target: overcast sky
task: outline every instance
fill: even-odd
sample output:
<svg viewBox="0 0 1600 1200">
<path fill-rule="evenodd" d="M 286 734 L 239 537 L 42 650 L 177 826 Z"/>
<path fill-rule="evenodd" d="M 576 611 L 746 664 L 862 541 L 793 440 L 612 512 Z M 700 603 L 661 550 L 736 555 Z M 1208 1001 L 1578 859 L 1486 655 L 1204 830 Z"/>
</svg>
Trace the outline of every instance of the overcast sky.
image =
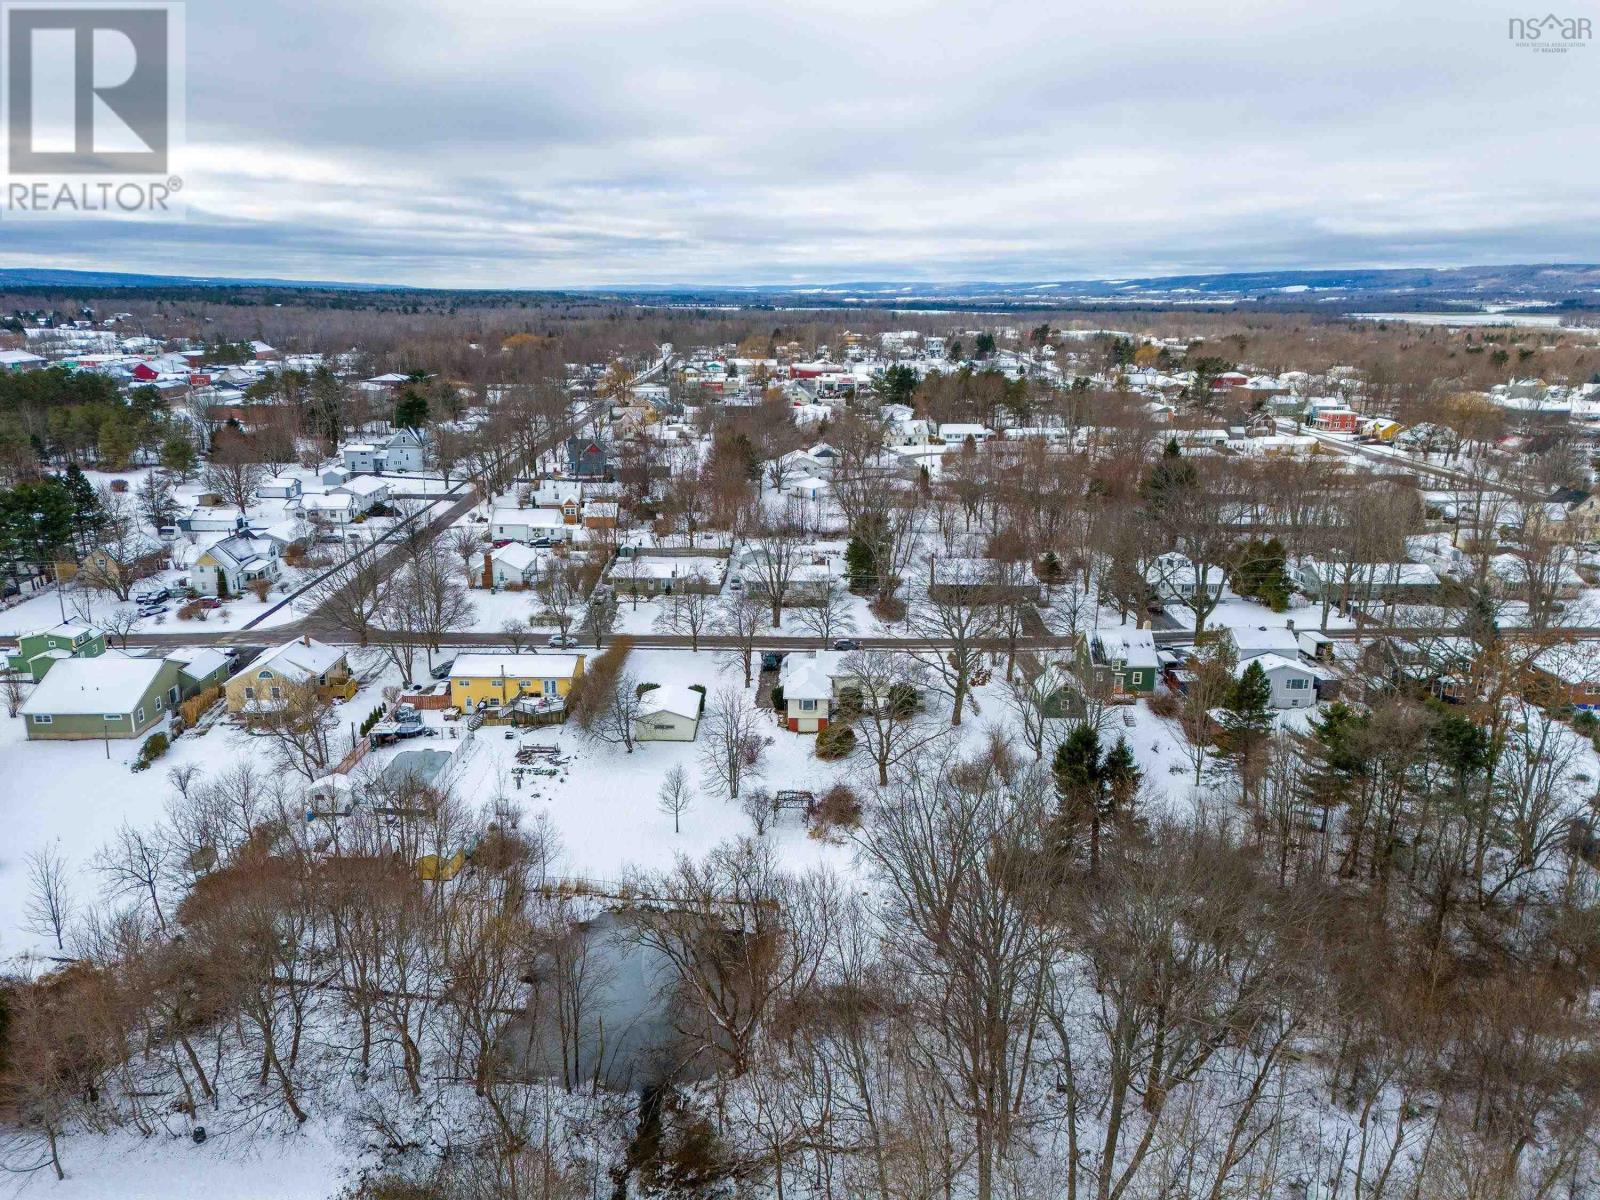
<svg viewBox="0 0 1600 1200">
<path fill-rule="evenodd" d="M 1600 41 L 1564 55 L 1537 54 L 1507 39 L 1515 0 L 1393 0 L 951 4 L 885 0 L 280 0 L 192 0 L 187 4 L 188 148 L 182 165 L 189 217 L 157 224 L 0 222 L 0 264 L 467 286 L 547 287 L 659 282 L 783 283 L 873 279 L 1049 279 L 1308 266 L 1392 266 L 1600 260 Z M 1600 22 L 1594 0 L 1561 1 Z"/>
</svg>

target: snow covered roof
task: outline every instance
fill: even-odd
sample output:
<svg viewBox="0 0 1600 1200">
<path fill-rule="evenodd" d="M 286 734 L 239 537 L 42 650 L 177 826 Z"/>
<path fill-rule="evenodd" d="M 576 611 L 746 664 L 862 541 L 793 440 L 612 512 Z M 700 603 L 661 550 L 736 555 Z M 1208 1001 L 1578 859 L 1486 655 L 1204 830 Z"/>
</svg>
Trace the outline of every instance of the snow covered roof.
<svg viewBox="0 0 1600 1200">
<path fill-rule="evenodd" d="M 168 652 L 166 658 L 179 664 L 183 673 L 195 679 L 204 678 L 227 666 L 230 660 L 227 655 L 214 648 L 208 647 L 184 647 Z"/>
<path fill-rule="evenodd" d="M 779 681 L 786 701 L 793 699 L 831 699 L 833 692 L 833 678 L 841 672 L 842 652 L 817 650 L 809 652 L 792 652 L 784 658 L 780 668 Z"/>
<path fill-rule="evenodd" d="M 1152 630 L 1129 627 L 1098 630 L 1095 635 L 1107 660 L 1119 662 L 1126 667 L 1156 667 L 1158 663 L 1154 639 Z"/>
<path fill-rule="evenodd" d="M 343 651 L 313 639 L 304 638 L 288 642 L 268 652 L 251 663 L 246 669 L 252 673 L 269 666 L 280 674 L 293 679 L 300 679 L 325 674 L 344 658 Z"/>
<path fill-rule="evenodd" d="M 564 517 L 558 509 L 497 507 L 491 510 L 490 517 L 491 524 L 505 526 L 521 526 L 531 528 L 557 528 L 566 525 Z"/>
<path fill-rule="evenodd" d="M 164 664 L 160 658 L 132 658 L 112 652 L 93 658 L 69 658 L 56 663 L 21 707 L 22 714 L 67 715 L 124 714 L 132 711 L 154 682 Z"/>
<path fill-rule="evenodd" d="M 388 481 L 369 475 L 358 475 L 339 486 L 338 491 L 352 496 L 366 498 L 387 492 L 389 485 Z"/>
<path fill-rule="evenodd" d="M 1233 674 L 1237 677 L 1241 677 L 1251 664 L 1259 664 L 1263 672 L 1270 675 L 1275 671 L 1290 669 L 1303 674 L 1315 677 L 1320 673 L 1297 658 L 1291 659 L 1276 653 L 1268 653 L 1241 660 L 1233 668 Z"/>
<path fill-rule="evenodd" d="M 640 698 L 640 715 L 646 717 L 659 713 L 663 713 L 694 719 L 699 717 L 702 694 L 684 685 L 672 684 L 663 684 L 646 691 Z"/>
<path fill-rule="evenodd" d="M 513 570 L 525 572 L 539 562 L 542 556 L 539 552 L 524 543 L 512 542 L 492 552 L 491 559 Z"/>
<path fill-rule="evenodd" d="M 539 678 L 569 678 L 576 675 L 582 655 L 513 654 L 469 654 L 458 656 L 451 668 L 451 678 L 501 678 L 516 677 Z"/>
<path fill-rule="evenodd" d="M 1233 626 L 1229 631 L 1241 658 L 1276 653 L 1290 658 L 1297 657 L 1300 644 L 1295 632 L 1285 627 L 1247 626 Z"/>
</svg>

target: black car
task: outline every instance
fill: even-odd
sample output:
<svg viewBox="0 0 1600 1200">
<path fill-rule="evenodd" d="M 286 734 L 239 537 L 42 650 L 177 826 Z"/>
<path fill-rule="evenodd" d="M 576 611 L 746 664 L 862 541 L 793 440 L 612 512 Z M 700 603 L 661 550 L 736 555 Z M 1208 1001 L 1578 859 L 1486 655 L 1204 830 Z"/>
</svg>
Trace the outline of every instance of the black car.
<svg viewBox="0 0 1600 1200">
<path fill-rule="evenodd" d="M 449 678 L 455 659 L 450 660 L 436 664 L 430 671 L 430 676 L 436 680 L 443 680 Z"/>
<path fill-rule="evenodd" d="M 836 639 L 833 645 L 833 650 L 843 652 L 856 651 L 860 649 L 860 643 L 853 639 L 846 638 Z"/>
</svg>

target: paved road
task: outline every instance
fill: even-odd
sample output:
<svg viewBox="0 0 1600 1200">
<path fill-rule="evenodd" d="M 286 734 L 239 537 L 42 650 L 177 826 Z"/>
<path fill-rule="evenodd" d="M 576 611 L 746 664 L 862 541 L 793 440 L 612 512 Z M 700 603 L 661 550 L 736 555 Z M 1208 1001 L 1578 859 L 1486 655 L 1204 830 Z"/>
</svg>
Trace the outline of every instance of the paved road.
<svg viewBox="0 0 1600 1200">
<path fill-rule="evenodd" d="M 378 553 L 380 568 L 402 552 L 401 536 L 408 526 L 425 519 L 428 529 L 438 531 L 446 528 L 472 509 L 480 501 L 475 488 L 468 480 L 460 480 L 446 494 L 396 524 L 371 544 L 362 546 L 344 560 L 323 571 L 243 626 L 239 632 L 257 631 L 244 641 L 228 641 L 221 635 L 200 640 L 226 645 L 257 644 L 269 631 L 260 628 L 267 618 L 296 602 L 328 578 L 365 554 Z M 589 425 L 607 402 L 597 401 L 576 418 L 554 432 L 534 450 L 534 459 L 554 449 L 565 439 Z M 304 633 L 315 635 L 330 631 L 325 622 L 320 621 L 318 612 L 314 610 L 296 622 L 271 626 L 273 635 L 295 636 Z M 159 640 L 139 642 L 130 639 L 130 644 L 168 645 L 184 643 Z M 441 510 L 437 505 L 451 497 L 458 497 Z M 661 370 L 664 360 L 650 369 L 649 374 Z M 168 635 L 140 635 L 163 640 Z"/>
<path fill-rule="evenodd" d="M 1276 423 L 1280 432 L 1305 434 L 1316 438 L 1320 444 L 1341 455 L 1360 458 L 1469 487 L 1480 487 L 1529 500 L 1539 500 L 1544 498 L 1503 483 L 1489 481 L 1470 471 L 1426 463 L 1398 455 L 1382 446 L 1354 442 L 1346 438 L 1322 432 L 1279 417 Z"/>
<path fill-rule="evenodd" d="M 306 633 L 317 636 L 316 629 L 282 625 L 271 630 L 248 630 L 131 635 L 126 641 L 129 646 L 169 648 L 199 644 L 227 646 L 259 645 Z M 1366 627 L 1359 629 L 1332 629 L 1324 635 L 1336 641 L 1390 637 L 1413 640 L 1457 635 L 1454 631 L 1432 627 Z M 929 650 L 950 647 L 949 640 L 902 636 L 852 638 L 864 649 Z M 754 639 L 755 650 L 798 650 L 818 648 L 822 643 L 812 634 L 777 630 Z M 503 633 L 495 632 L 452 633 L 444 639 L 445 649 L 511 648 Z M 647 649 L 691 649 L 691 639 L 683 635 L 630 635 L 636 647 Z M 1074 639 L 1065 636 L 1021 637 L 1016 644 L 1018 649 L 1065 649 L 1075 645 Z M 1158 646 L 1184 646 L 1193 643 L 1193 633 L 1185 630 L 1153 630 L 1153 639 Z M 701 650 L 739 650 L 740 640 L 720 635 L 702 635 L 697 642 Z M 1551 631 L 1576 640 L 1600 640 L 1600 626 Z M 978 643 L 982 650 L 1005 651 L 1009 643 L 997 638 Z M 545 650 L 542 641 L 536 639 L 523 647 L 525 652 Z M 374 635 L 371 644 L 382 644 L 390 635 Z M 344 635 L 330 635 L 329 641 L 348 642 Z M 593 653 L 593 645 L 583 645 L 577 650 Z"/>
</svg>

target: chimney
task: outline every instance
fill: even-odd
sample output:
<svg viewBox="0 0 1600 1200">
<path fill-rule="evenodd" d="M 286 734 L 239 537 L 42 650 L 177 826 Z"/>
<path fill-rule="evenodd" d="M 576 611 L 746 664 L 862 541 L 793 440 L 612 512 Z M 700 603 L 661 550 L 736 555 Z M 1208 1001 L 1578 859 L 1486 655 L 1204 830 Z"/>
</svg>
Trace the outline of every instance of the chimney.
<svg viewBox="0 0 1600 1200">
<path fill-rule="evenodd" d="M 304 646 L 309 647 L 310 641 L 309 634 L 302 634 L 302 642 Z"/>
</svg>

